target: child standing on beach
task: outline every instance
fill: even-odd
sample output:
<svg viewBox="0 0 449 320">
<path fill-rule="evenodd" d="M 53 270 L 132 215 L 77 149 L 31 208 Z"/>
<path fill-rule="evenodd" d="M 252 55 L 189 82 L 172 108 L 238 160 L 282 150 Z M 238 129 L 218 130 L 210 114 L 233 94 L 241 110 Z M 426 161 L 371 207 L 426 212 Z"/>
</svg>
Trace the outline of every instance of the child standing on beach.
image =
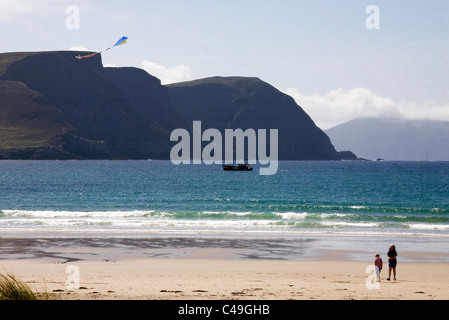
<svg viewBox="0 0 449 320">
<path fill-rule="evenodd" d="M 383 262 L 378 253 L 375 254 L 375 259 L 374 263 L 376 272 L 377 280 L 376 282 L 380 282 L 380 273 L 382 269 L 383 265 Z"/>
</svg>

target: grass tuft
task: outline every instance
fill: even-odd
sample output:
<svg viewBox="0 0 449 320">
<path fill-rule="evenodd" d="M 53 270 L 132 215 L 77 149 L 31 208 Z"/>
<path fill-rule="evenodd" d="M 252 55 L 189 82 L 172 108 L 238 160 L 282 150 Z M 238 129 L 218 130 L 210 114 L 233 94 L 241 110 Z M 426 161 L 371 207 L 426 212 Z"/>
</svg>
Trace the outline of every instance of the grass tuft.
<svg viewBox="0 0 449 320">
<path fill-rule="evenodd" d="M 6 273 L 8 274 L 0 274 L 0 300 L 38 300 L 37 294 L 33 292 L 31 288 L 25 283 L 12 274 Z"/>
</svg>

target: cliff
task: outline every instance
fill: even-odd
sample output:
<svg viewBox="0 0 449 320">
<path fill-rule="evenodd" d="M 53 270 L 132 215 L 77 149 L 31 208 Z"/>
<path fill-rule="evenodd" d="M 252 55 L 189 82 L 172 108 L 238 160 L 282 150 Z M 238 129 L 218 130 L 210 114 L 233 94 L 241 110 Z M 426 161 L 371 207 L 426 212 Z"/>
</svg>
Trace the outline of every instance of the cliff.
<svg viewBox="0 0 449 320">
<path fill-rule="evenodd" d="M 339 160 L 343 158 L 357 158 L 351 153 L 337 153 L 325 133 L 319 129 L 305 112 L 289 97 L 257 78 L 234 77 L 217 77 L 170 85 L 162 86 L 160 80 L 137 68 L 103 68 L 100 54 L 88 59 L 79 60 L 74 57 L 88 52 L 59 51 L 53 52 L 8 53 L 0 54 L 0 159 L 169 159 L 170 151 L 174 143 L 170 141 L 170 132 L 177 128 L 191 129 L 194 120 L 201 120 L 204 128 L 216 128 L 222 131 L 227 128 L 279 129 L 279 158 L 291 160 Z"/>
<path fill-rule="evenodd" d="M 267 83 L 257 78 L 237 77 L 214 77 L 210 78 L 168 85 L 170 99 L 173 105 L 191 126 L 193 121 L 198 120 L 202 121 L 202 129 L 215 128 L 219 130 L 224 134 L 224 129 L 278 129 L 279 137 L 279 159 L 286 160 L 339 160 L 344 156 L 335 150 L 326 134 L 320 129 L 315 124 L 302 108 L 296 104 L 293 98 L 281 92 Z M 350 158 L 356 158 L 353 154 Z"/>
<path fill-rule="evenodd" d="M 138 110 L 123 91 L 107 77 L 113 78 L 120 71 L 127 79 L 128 73 L 126 69 L 115 72 L 105 72 L 99 55 L 89 59 L 79 60 L 75 58 L 76 53 L 69 51 L 65 52 L 50 52 L 27 54 L 20 54 L 20 59 L 16 59 L 7 66 L 3 63 L 3 73 L 0 78 L 3 84 L 2 97 L 8 96 L 9 104 L 1 102 L 1 109 L 14 109 L 16 114 L 26 114 L 30 108 L 30 102 L 37 103 L 48 112 L 52 111 L 59 115 L 62 123 L 49 125 L 44 122 L 35 121 L 35 125 L 45 132 L 51 131 L 52 138 L 32 147 L 41 149 L 39 153 L 30 155 L 31 158 L 55 158 L 54 154 L 44 155 L 42 150 L 51 146 L 62 151 L 58 157 L 65 158 L 124 159 L 157 158 L 165 157 L 170 147 L 168 133 L 145 114 Z M 18 100 L 19 94 L 11 95 L 7 87 L 12 84 L 42 97 L 40 102 Z M 12 156 L 15 152 L 2 143 L 2 154 Z M 24 145 L 22 148 L 12 148 L 18 151 L 18 157 L 22 157 Z M 22 123 L 15 123 L 16 131 L 21 131 Z M 56 132 L 53 128 L 61 126 L 66 130 Z"/>
</svg>

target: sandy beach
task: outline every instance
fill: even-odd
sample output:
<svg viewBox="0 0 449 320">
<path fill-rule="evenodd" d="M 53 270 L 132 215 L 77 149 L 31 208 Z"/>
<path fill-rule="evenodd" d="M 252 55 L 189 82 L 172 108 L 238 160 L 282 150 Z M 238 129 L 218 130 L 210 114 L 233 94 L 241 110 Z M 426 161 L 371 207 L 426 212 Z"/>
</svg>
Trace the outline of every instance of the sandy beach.
<svg viewBox="0 0 449 320">
<path fill-rule="evenodd" d="M 398 281 L 385 281 L 386 270 L 383 271 L 383 278 L 378 289 L 367 289 L 366 280 L 369 274 L 365 273 L 367 264 L 359 262 L 331 261 L 250 261 L 215 259 L 166 259 L 154 258 L 147 259 L 117 261 L 113 262 L 83 261 L 75 263 L 80 271 L 80 289 L 67 289 L 66 282 L 68 275 L 65 270 L 70 265 L 38 260 L 14 261 L 1 261 L 2 268 L 19 276 L 27 283 L 38 291 L 54 292 L 57 299 L 108 300 L 130 300 L 142 299 L 157 300 L 174 299 L 187 300 L 200 299 L 229 300 L 233 299 L 278 300 L 299 300 L 303 299 L 340 300 L 400 299 L 404 300 L 441 299 L 449 299 L 449 265 L 444 263 L 403 263 L 398 270 Z"/>
<path fill-rule="evenodd" d="M 45 254 L 34 248 L 34 256 L 24 251 L 24 244 L 37 240 L 16 239 L 6 241 L 14 246 L 16 251 L 8 251 L 3 240 L 0 268 L 19 277 L 37 291 L 51 293 L 55 299 L 68 300 L 229 300 L 387 300 L 395 299 L 410 300 L 449 299 L 449 262 L 399 262 L 397 269 L 397 280 L 386 281 L 388 273 L 388 267 L 384 256 L 384 268 L 381 274 L 381 283 L 375 283 L 373 270 L 367 269 L 372 265 L 372 261 L 356 261 L 343 259 L 347 256 L 344 252 L 324 252 L 318 257 L 296 261 L 273 259 L 242 259 L 241 255 L 249 249 L 186 248 L 143 250 L 130 250 L 126 247 L 111 246 L 60 248 L 57 253 L 54 248 L 45 247 Z"/>
</svg>

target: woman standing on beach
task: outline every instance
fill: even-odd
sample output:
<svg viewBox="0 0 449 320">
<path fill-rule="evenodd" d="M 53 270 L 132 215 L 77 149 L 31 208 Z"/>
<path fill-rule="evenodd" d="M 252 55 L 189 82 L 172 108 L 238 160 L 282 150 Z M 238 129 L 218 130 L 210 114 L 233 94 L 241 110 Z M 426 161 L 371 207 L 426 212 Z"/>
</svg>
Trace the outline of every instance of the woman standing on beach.
<svg viewBox="0 0 449 320">
<path fill-rule="evenodd" d="M 396 272 L 397 258 L 397 254 L 394 243 L 393 245 L 392 243 L 389 248 L 389 250 L 387 254 L 388 258 L 389 268 L 389 276 L 386 280 L 390 280 L 391 274 L 392 269 L 393 271 L 394 280 L 396 280 Z"/>
</svg>

